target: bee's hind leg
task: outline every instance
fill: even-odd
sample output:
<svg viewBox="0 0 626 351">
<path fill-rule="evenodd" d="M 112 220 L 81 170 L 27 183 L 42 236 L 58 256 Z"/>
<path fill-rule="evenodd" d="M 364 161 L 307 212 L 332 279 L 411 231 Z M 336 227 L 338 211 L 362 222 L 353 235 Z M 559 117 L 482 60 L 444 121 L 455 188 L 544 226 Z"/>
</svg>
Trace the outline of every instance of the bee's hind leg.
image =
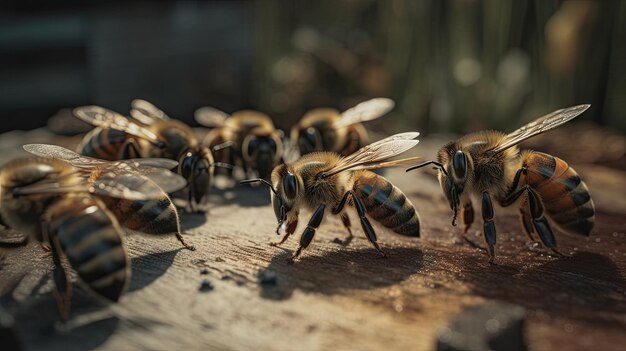
<svg viewBox="0 0 626 351">
<path fill-rule="evenodd" d="M 387 257 L 386 253 L 381 249 L 377 243 L 377 239 L 375 231 L 371 224 L 365 215 L 365 211 L 364 206 L 361 201 L 354 192 L 350 191 L 349 194 L 351 194 L 353 200 L 359 216 L 362 227 L 368 239 L 375 248 L 383 257 Z"/>
<path fill-rule="evenodd" d="M 300 244 L 297 250 L 294 254 L 288 261 L 293 263 L 296 258 L 300 255 L 302 250 L 306 248 L 311 242 L 315 234 L 316 230 L 320 225 L 324 215 L 325 204 L 321 204 L 315 211 L 312 216 L 300 239 Z"/>
<path fill-rule="evenodd" d="M 528 192 L 528 199 L 527 199 L 530 217 L 528 221 L 541 240 L 543 244 L 558 256 L 565 257 L 570 257 L 563 254 L 556 249 L 557 242 L 549 223 L 544 215 L 544 209 L 540 199 L 536 191 L 527 185 L 525 185 L 518 190 L 507 197 L 503 203 L 505 206 L 512 203 L 520 197 L 523 193 Z M 525 223 L 525 230 L 529 233 Z M 521 211 L 526 211 L 522 209 Z"/>
</svg>

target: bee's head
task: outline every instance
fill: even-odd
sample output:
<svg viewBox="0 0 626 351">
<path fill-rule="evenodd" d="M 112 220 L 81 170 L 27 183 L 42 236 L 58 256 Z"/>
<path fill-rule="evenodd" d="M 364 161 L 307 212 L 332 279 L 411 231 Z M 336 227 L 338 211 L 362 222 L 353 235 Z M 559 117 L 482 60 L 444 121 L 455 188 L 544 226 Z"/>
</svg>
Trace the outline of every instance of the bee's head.
<svg viewBox="0 0 626 351">
<path fill-rule="evenodd" d="M 188 189 L 190 192 L 190 198 L 194 200 L 196 204 L 199 204 L 208 192 L 212 176 L 212 168 L 214 165 L 212 154 L 206 147 L 197 147 L 184 149 L 179 156 L 178 173 L 187 180 L 188 185 Z"/>
<path fill-rule="evenodd" d="M 254 183 L 259 182 L 269 187 L 271 191 L 271 200 L 275 215 L 279 226 L 286 221 L 290 212 L 294 209 L 299 190 L 301 187 L 299 177 L 289 170 L 285 164 L 281 164 L 272 170 L 271 183 L 263 179 L 250 179 L 241 181 L 240 183 Z"/>
<path fill-rule="evenodd" d="M 459 149 L 453 144 L 449 144 L 441 149 L 438 154 L 438 160 L 441 165 L 438 176 L 441 187 L 449 203 L 450 207 L 454 212 L 452 225 L 456 225 L 456 220 L 460 203 L 460 198 L 465 188 L 469 178 L 473 171 L 473 167 L 471 158 L 467 152 Z"/>
<path fill-rule="evenodd" d="M 307 129 L 300 130 L 299 134 L 297 138 L 297 146 L 300 151 L 301 155 L 304 155 L 313 152 L 322 150 L 322 142 L 320 133 L 317 128 L 311 127 L 305 128 Z"/>
<path fill-rule="evenodd" d="M 284 164 L 275 168 L 272 174 L 272 183 L 277 191 L 272 196 L 272 203 L 277 220 L 279 224 L 285 221 L 288 215 L 292 210 L 298 196 L 300 186 L 300 182 L 296 174 Z"/>
<path fill-rule="evenodd" d="M 282 141 L 278 132 L 274 131 L 253 131 L 245 137 L 242 144 L 242 152 L 244 160 L 251 165 L 259 172 L 259 175 L 262 179 L 269 180 L 273 167 L 280 161 L 282 153 Z"/>
</svg>

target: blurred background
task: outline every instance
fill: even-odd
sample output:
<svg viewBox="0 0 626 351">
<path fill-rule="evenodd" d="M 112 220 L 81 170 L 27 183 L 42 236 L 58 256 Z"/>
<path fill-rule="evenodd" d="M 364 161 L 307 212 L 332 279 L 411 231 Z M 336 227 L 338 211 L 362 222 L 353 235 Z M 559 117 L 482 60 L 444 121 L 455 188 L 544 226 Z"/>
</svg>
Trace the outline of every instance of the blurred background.
<svg viewBox="0 0 626 351">
<path fill-rule="evenodd" d="M 426 132 L 463 132 L 490 127 L 510 131 L 527 121 L 557 108 L 589 102 L 593 106 L 579 120 L 606 127 L 613 131 L 626 132 L 626 3 L 621 1 L 491 0 L 407 0 L 183 1 L 159 2 L 109 1 L 105 2 L 6 0 L 0 4 L 0 114 L 2 131 L 40 127 L 61 108 L 95 103 L 126 114 L 132 98 L 147 98 L 172 116 L 193 124 L 193 110 L 207 104 L 229 112 L 245 108 L 256 108 L 274 117 L 278 126 L 287 130 L 309 108 L 327 106 L 343 110 L 370 97 L 385 96 L 395 99 L 398 107 L 389 115 L 367 125 L 387 133 L 411 128 Z"/>
</svg>

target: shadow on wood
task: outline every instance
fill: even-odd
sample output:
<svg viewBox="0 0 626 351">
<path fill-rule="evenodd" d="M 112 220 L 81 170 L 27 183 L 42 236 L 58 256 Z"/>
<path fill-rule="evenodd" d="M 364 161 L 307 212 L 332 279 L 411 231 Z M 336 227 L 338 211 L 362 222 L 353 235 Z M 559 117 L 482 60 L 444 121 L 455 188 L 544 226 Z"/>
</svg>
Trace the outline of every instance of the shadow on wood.
<svg viewBox="0 0 626 351">
<path fill-rule="evenodd" d="M 422 251 L 416 248 L 386 248 L 387 258 L 383 258 L 373 249 L 366 249 L 334 251 L 330 251 L 315 256 L 306 252 L 296 263 L 287 263 L 292 253 L 286 250 L 272 258 L 267 270 L 276 272 L 276 280 L 274 284 L 261 284 L 261 296 L 268 299 L 281 300 L 290 298 L 294 290 L 326 294 L 335 294 L 354 289 L 364 290 L 390 286 L 398 284 L 419 271 L 422 265 Z"/>
<path fill-rule="evenodd" d="M 149 285 L 165 273 L 172 264 L 178 252 L 185 249 L 183 248 L 177 249 L 165 252 L 147 254 L 139 257 L 134 257 L 131 259 L 132 265 L 132 274 L 128 292 L 140 290 Z"/>
<path fill-rule="evenodd" d="M 465 280 L 472 288 L 473 293 L 488 298 L 502 300 L 522 305 L 531 309 L 543 309 L 563 316 L 597 320 L 603 319 L 595 312 L 626 313 L 626 302 L 623 297 L 626 286 L 621 274 L 614 262 L 608 257 L 593 252 L 579 252 L 570 258 L 554 258 L 542 264 L 518 268 L 499 265 L 486 267 L 486 263 L 479 257 L 470 257 L 457 261 L 459 271 L 469 273 L 457 276 L 461 280 Z"/>
</svg>

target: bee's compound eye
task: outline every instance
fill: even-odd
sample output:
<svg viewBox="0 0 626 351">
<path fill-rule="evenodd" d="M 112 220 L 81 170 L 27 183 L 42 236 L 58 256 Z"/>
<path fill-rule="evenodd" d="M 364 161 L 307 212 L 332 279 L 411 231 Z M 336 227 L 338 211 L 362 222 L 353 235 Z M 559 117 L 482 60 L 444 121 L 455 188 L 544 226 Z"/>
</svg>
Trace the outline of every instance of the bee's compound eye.
<svg viewBox="0 0 626 351">
<path fill-rule="evenodd" d="M 465 178 L 467 171 L 467 158 L 464 152 L 460 150 L 458 150 L 453 157 L 453 167 L 455 175 L 457 179 L 461 179 Z"/>
<path fill-rule="evenodd" d="M 252 158 L 253 155 L 258 151 L 259 145 L 260 142 L 258 138 L 253 136 L 249 136 L 246 144 L 244 141 L 244 147 L 245 149 L 243 151 L 247 157 Z"/>
<path fill-rule="evenodd" d="M 185 152 L 179 161 L 180 172 L 180 175 L 187 179 L 191 174 L 193 170 L 193 166 L 194 160 L 193 154 L 190 152 Z"/>
<path fill-rule="evenodd" d="M 297 188 L 297 184 L 295 176 L 291 173 L 287 173 L 283 178 L 282 184 L 283 186 L 283 190 L 285 194 L 286 197 L 290 199 L 294 199 L 296 196 Z"/>
</svg>

